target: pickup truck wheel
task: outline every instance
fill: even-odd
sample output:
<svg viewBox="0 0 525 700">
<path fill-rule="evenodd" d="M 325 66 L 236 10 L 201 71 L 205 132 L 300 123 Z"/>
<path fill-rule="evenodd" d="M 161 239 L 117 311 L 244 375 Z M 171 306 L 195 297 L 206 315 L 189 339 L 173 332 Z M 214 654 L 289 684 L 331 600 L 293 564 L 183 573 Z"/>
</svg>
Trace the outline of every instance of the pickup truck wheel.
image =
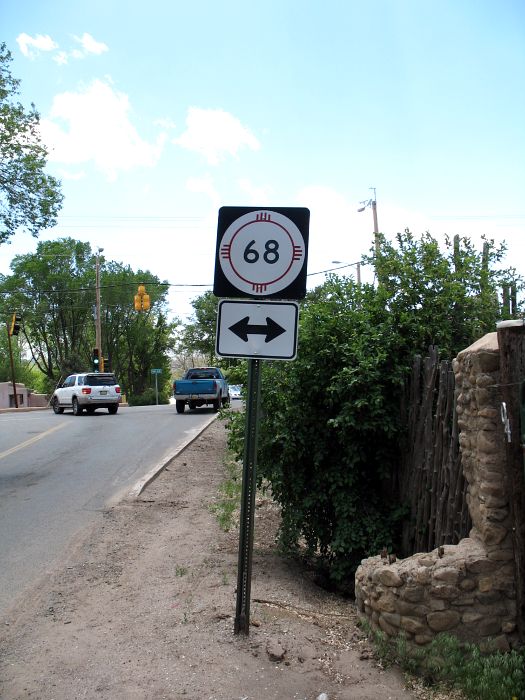
<svg viewBox="0 0 525 700">
<path fill-rule="evenodd" d="M 216 412 L 220 409 L 221 405 L 221 399 L 219 396 L 219 398 L 213 401 L 213 404 L 212 402 L 214 412 Z"/>
<path fill-rule="evenodd" d="M 230 397 L 228 394 L 224 399 L 223 397 L 222 403 L 223 407 L 226 407 L 230 405 Z"/>
<path fill-rule="evenodd" d="M 176 403 L 176 412 L 180 414 L 184 412 L 185 408 L 185 403 L 186 402 L 177 400 Z"/>
<path fill-rule="evenodd" d="M 190 410 L 192 410 L 196 409 L 196 402 L 192 401 L 191 400 L 188 404 Z"/>
</svg>

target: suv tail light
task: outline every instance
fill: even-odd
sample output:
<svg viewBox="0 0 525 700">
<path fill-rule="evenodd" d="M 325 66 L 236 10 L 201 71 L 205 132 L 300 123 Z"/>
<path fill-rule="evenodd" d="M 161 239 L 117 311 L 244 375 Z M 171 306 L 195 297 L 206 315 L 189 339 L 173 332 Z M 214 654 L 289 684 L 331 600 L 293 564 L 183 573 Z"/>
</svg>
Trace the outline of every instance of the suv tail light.
<svg viewBox="0 0 525 700">
<path fill-rule="evenodd" d="M 120 386 L 116 386 L 115 388 L 115 392 L 118 394 L 122 393 L 121 392 L 121 390 Z"/>
<path fill-rule="evenodd" d="M 89 387 L 83 387 L 82 390 L 82 394 L 87 395 L 91 394 L 91 388 Z"/>
</svg>

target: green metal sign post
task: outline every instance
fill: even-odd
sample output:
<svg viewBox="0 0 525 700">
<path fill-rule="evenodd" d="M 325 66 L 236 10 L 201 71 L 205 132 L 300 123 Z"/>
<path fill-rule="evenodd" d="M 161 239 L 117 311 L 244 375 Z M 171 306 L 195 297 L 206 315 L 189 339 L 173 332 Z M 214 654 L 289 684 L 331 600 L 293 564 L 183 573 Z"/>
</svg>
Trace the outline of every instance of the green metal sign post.
<svg viewBox="0 0 525 700">
<path fill-rule="evenodd" d="M 244 455 L 240 523 L 236 609 L 234 628 L 234 633 L 249 635 L 251 578 L 254 531 L 254 518 L 256 483 L 258 419 L 261 378 L 262 360 L 250 359 L 248 363 L 248 379 Z"/>
<path fill-rule="evenodd" d="M 154 368 L 150 370 L 152 371 L 151 372 L 155 377 L 155 387 L 156 401 L 156 405 L 158 405 L 158 375 L 162 373 L 162 369 L 160 368 Z"/>
</svg>

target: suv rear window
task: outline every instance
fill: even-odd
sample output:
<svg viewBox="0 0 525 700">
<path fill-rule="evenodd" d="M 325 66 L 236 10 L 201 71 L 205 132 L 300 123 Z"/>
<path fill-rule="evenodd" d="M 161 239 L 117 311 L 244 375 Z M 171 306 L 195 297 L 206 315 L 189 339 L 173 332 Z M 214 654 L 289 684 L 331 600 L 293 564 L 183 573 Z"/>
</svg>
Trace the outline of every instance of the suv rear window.
<svg viewBox="0 0 525 700">
<path fill-rule="evenodd" d="M 112 374 L 94 374 L 86 376 L 85 380 L 85 384 L 89 386 L 103 386 L 116 385 L 117 383 L 115 376 Z"/>
</svg>

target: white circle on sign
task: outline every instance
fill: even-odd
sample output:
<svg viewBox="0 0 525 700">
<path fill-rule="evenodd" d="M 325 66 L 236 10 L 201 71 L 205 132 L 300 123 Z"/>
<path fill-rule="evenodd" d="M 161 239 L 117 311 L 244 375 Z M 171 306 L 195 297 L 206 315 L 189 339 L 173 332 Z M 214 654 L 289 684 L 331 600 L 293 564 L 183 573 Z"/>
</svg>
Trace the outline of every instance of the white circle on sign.
<svg viewBox="0 0 525 700">
<path fill-rule="evenodd" d="M 252 295 L 268 295 L 276 293 L 288 287 L 296 278 L 302 269 L 305 257 L 305 245 L 303 237 L 295 223 L 282 214 L 268 210 L 260 210 L 247 213 L 237 219 L 229 226 L 221 240 L 219 256 L 221 269 L 230 283 L 239 290 Z"/>
</svg>

